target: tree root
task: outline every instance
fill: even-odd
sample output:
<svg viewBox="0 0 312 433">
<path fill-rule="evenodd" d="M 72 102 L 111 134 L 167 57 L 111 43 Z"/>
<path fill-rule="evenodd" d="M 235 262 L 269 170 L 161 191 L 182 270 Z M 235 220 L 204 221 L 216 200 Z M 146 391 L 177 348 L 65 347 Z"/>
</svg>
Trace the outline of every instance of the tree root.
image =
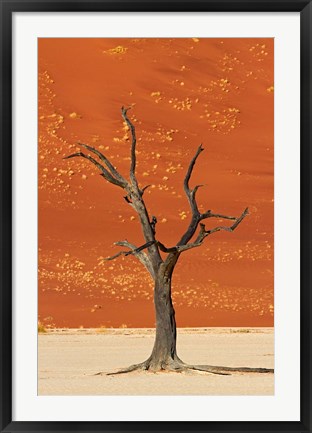
<svg viewBox="0 0 312 433">
<path fill-rule="evenodd" d="M 167 362 L 156 363 L 149 359 L 139 364 L 135 364 L 123 369 L 121 369 L 115 372 L 103 373 L 109 375 L 116 375 L 128 373 L 136 371 L 147 371 L 156 373 L 159 372 L 180 372 L 178 373 L 193 371 L 197 371 L 206 372 L 211 374 L 222 375 L 230 375 L 233 373 L 274 373 L 274 369 L 264 368 L 240 367 L 213 366 L 209 365 L 193 365 L 187 364 L 180 360 L 170 360 Z M 101 372 L 96 374 L 97 375 L 103 374 Z"/>
<path fill-rule="evenodd" d="M 274 373 L 274 369 L 263 368 L 241 367 L 228 367 L 220 366 L 198 365 L 193 365 L 195 366 L 188 365 L 188 369 L 193 369 L 199 371 L 203 371 L 210 372 L 216 374 L 230 375 L 232 373 Z"/>
<path fill-rule="evenodd" d="M 119 374 L 128 373 L 135 371 L 141 371 L 148 370 L 148 367 L 145 360 L 145 362 L 139 364 L 135 364 L 123 369 L 121 369 L 115 372 L 106 373 L 106 375 L 115 375 Z"/>
</svg>

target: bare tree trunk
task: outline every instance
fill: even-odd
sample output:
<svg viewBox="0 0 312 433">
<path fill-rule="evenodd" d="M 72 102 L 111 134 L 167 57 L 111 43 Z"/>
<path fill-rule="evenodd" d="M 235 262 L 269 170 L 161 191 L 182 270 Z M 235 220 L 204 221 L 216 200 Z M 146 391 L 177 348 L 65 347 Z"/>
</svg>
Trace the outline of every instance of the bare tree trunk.
<svg viewBox="0 0 312 433">
<path fill-rule="evenodd" d="M 149 369 L 154 370 L 161 370 L 166 369 L 179 360 L 177 356 L 176 347 L 176 340 L 177 334 L 176 329 L 175 312 L 172 301 L 171 292 L 171 276 L 164 276 L 160 271 L 155 280 L 154 299 L 156 322 L 156 335 L 153 350 L 150 359 Z"/>
<path fill-rule="evenodd" d="M 152 352 L 149 358 L 142 363 L 133 365 L 129 367 L 110 374 L 115 374 L 126 373 L 138 370 L 146 370 L 154 372 L 169 371 L 185 372 L 194 370 L 206 372 L 219 375 L 227 375 L 235 373 L 271 373 L 275 370 L 264 368 L 234 367 L 207 365 L 196 365 L 184 363 L 178 356 L 176 347 L 177 339 L 175 312 L 173 305 L 171 293 L 172 275 L 180 254 L 179 252 L 174 252 L 168 256 L 167 260 L 154 268 L 153 278 L 155 283 L 154 292 L 154 301 L 156 324 L 156 333 L 155 340 Z"/>
<path fill-rule="evenodd" d="M 177 339 L 175 312 L 172 301 L 171 292 L 172 274 L 179 255 L 171 256 L 169 265 L 161 264 L 155 274 L 154 300 L 156 323 L 156 333 L 155 340 L 152 352 L 149 358 L 143 362 L 118 371 L 114 373 L 107 373 L 108 375 L 126 373 L 137 370 L 147 370 L 152 372 L 171 371 L 184 372 L 197 370 L 219 375 L 228 375 L 234 373 L 272 373 L 274 369 L 260 368 L 238 367 L 229 367 L 206 365 L 193 365 L 184 363 L 178 356 L 176 347 Z"/>
</svg>

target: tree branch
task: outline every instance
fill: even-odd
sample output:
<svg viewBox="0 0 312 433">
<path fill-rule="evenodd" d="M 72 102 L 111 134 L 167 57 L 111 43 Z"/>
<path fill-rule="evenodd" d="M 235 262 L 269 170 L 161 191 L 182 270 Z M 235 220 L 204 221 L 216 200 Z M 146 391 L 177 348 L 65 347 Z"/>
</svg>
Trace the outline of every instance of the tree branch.
<svg viewBox="0 0 312 433">
<path fill-rule="evenodd" d="M 149 184 L 145 186 L 141 189 L 141 195 L 142 197 L 144 193 L 146 189 L 147 189 L 152 185 Z"/>
<path fill-rule="evenodd" d="M 184 180 L 184 190 L 191 208 L 192 214 L 191 220 L 189 225 L 186 231 L 181 238 L 177 245 L 186 245 L 193 236 L 196 231 L 198 224 L 200 220 L 200 215 L 197 204 L 196 199 L 196 193 L 202 185 L 196 185 L 192 191 L 190 187 L 189 183 L 192 173 L 198 157 L 203 150 L 204 150 L 201 143 L 190 163 L 186 174 Z"/>
<path fill-rule="evenodd" d="M 200 223 L 200 230 L 194 242 L 183 245 L 177 245 L 173 247 L 169 247 L 164 246 L 161 242 L 157 241 L 157 243 L 161 251 L 165 252 L 169 254 L 165 262 L 165 264 L 169 263 L 173 259 L 176 254 L 179 254 L 190 249 L 201 246 L 205 238 L 210 235 L 218 231 L 225 230 L 223 231 L 233 232 L 242 221 L 249 213 L 247 207 L 239 217 L 228 217 L 224 216 L 225 219 L 233 219 L 236 221 L 230 226 L 218 226 L 212 229 L 208 230 L 205 229 L 205 225 L 202 223 Z"/>
<path fill-rule="evenodd" d="M 157 246 L 158 244 L 159 248 L 162 252 L 169 253 L 173 253 L 178 252 L 178 246 L 170 247 L 169 248 L 167 247 L 159 241 L 157 241 Z"/>
<path fill-rule="evenodd" d="M 81 157 L 87 159 L 93 163 L 102 173 L 101 174 L 107 181 L 118 186 L 122 188 L 126 187 L 125 186 L 121 181 L 112 176 L 112 175 L 108 170 L 92 157 L 89 155 L 87 155 L 82 152 L 79 152 L 72 154 L 63 158 L 64 159 L 69 159 L 75 157 Z"/>
<path fill-rule="evenodd" d="M 203 150 L 204 150 L 201 144 L 197 150 L 189 165 L 184 181 L 184 189 L 188 199 L 191 209 L 192 213 L 192 217 L 189 225 L 186 231 L 178 243 L 176 247 L 183 247 L 178 250 L 180 251 L 184 251 L 199 245 L 205 237 L 217 231 L 224 230 L 233 231 L 241 221 L 240 217 L 244 218 L 248 212 L 248 208 L 244 211 L 241 217 L 230 216 L 219 214 L 212 213 L 210 209 L 204 213 L 199 212 L 197 203 L 196 198 L 196 194 L 199 188 L 204 185 L 196 185 L 192 190 L 189 185 L 189 184 L 192 173 L 198 157 Z M 231 227 L 226 227 L 220 226 L 213 229 L 209 231 L 205 231 L 203 239 L 196 239 L 193 243 L 188 245 L 188 243 L 196 232 L 199 223 L 203 220 L 209 218 L 217 218 L 236 221 Z"/>
<path fill-rule="evenodd" d="M 154 271 L 156 271 L 157 267 L 162 261 L 155 239 L 155 235 L 154 231 L 156 222 L 151 223 L 147 209 L 143 198 L 143 194 L 147 186 L 140 190 L 138 184 L 135 173 L 136 167 L 136 136 L 135 127 L 129 119 L 127 115 L 129 108 L 122 107 L 121 110 L 122 116 L 130 130 L 132 138 L 131 151 L 130 178 L 130 183 L 126 180 L 103 154 L 91 146 L 81 143 L 78 144 L 94 154 L 103 162 L 107 169 L 99 162 L 91 156 L 82 152 L 75 153 L 64 158 L 65 159 L 69 159 L 75 157 L 81 157 L 87 159 L 91 162 L 101 171 L 101 175 L 109 182 L 126 190 L 126 196 L 124 196 L 126 202 L 132 206 L 138 215 L 141 225 L 146 243 L 148 244 L 148 258 L 152 266 Z M 136 251 L 132 254 L 138 255 L 138 259 L 144 257 L 140 255 L 141 251 Z M 126 254 L 122 253 L 115 256 L 112 259 Z"/>
<path fill-rule="evenodd" d="M 196 197 L 196 194 L 199 188 L 205 186 L 202 184 L 198 184 L 200 185 L 196 185 L 192 191 L 191 193 L 193 201 L 195 201 Z"/>
<path fill-rule="evenodd" d="M 196 152 L 189 165 L 184 181 L 184 189 L 186 194 L 193 213 L 193 215 L 198 213 L 198 209 L 195 197 L 196 193 L 198 189 L 201 185 L 199 185 L 195 186 L 194 190 L 191 190 L 189 186 L 189 182 L 197 159 L 200 154 L 204 149 L 203 148 L 201 143 Z"/>
<path fill-rule="evenodd" d="M 227 231 L 231 232 L 235 230 L 236 228 L 241 222 L 249 213 L 249 211 L 247 207 L 240 216 L 236 218 L 234 217 L 230 217 L 222 216 L 222 218 L 227 219 L 235 219 L 235 222 L 229 227 L 223 226 L 219 226 L 205 232 L 207 236 L 218 231 L 224 230 Z"/>
<path fill-rule="evenodd" d="M 135 128 L 134 126 L 129 119 L 127 115 L 128 110 L 132 107 L 125 108 L 123 107 L 121 108 L 122 116 L 124 120 L 128 126 L 131 132 L 132 139 L 131 150 L 131 155 L 130 174 L 130 178 L 132 185 L 137 189 L 135 190 L 139 191 L 138 184 L 135 173 L 136 165 L 136 137 Z"/>
<path fill-rule="evenodd" d="M 122 251 L 113 256 L 105 258 L 106 261 L 112 260 L 120 256 L 120 255 L 124 255 L 126 256 L 138 253 L 142 251 L 144 249 L 149 247 L 155 243 L 155 241 L 150 241 L 139 247 L 136 247 L 132 244 L 125 240 L 126 241 L 119 241 L 115 243 L 115 245 L 122 246 L 127 246 L 132 249 L 129 250 L 131 251 Z"/>
<path fill-rule="evenodd" d="M 153 241 L 149 249 L 149 256 L 150 260 L 153 265 L 153 269 L 156 270 L 157 266 L 162 260 L 155 240 L 155 236 L 151 225 L 149 215 L 143 198 L 144 188 L 140 191 L 135 173 L 136 165 L 136 136 L 135 127 L 129 119 L 127 115 L 129 108 L 122 107 L 121 110 L 123 118 L 130 130 L 132 136 L 131 153 L 130 176 L 131 183 L 127 186 L 128 197 L 129 201 L 128 202 L 136 211 L 139 217 L 145 240 L 149 242 Z"/>
<path fill-rule="evenodd" d="M 216 218 L 230 220 L 235 220 L 238 218 L 234 216 L 230 216 L 219 214 L 215 214 L 210 211 L 212 210 L 208 210 L 208 211 L 202 214 L 201 214 L 200 218 L 201 220 L 209 218 Z"/>
<path fill-rule="evenodd" d="M 230 217 L 222 216 L 226 219 L 230 219 L 233 220 L 234 218 L 235 222 L 230 226 L 218 226 L 212 229 L 208 230 L 205 229 L 205 225 L 202 223 L 200 223 L 200 230 L 198 235 L 194 242 L 186 245 L 178 246 L 177 247 L 177 251 L 180 252 L 186 251 L 186 250 L 200 246 L 205 238 L 210 235 L 216 232 L 220 231 L 224 231 L 233 232 L 247 215 L 249 214 L 248 209 L 247 207 L 239 217 Z"/>
<path fill-rule="evenodd" d="M 144 253 L 143 250 L 149 247 L 155 243 L 155 241 L 148 242 L 143 245 L 139 247 L 137 247 L 133 244 L 129 242 L 126 240 L 122 241 L 119 241 L 115 243 L 115 245 L 129 248 L 130 250 L 125 251 L 121 251 L 118 253 L 110 257 L 105 258 L 104 260 L 107 261 L 113 260 L 123 255 L 124 256 L 133 255 L 144 265 L 151 275 L 153 278 L 154 276 L 154 272 L 152 264 L 147 254 Z"/>
<path fill-rule="evenodd" d="M 114 177 L 124 184 L 124 187 L 126 187 L 128 183 L 126 179 L 122 176 L 112 164 L 106 156 L 104 155 L 99 151 L 91 146 L 88 145 L 80 142 L 77 143 L 77 144 L 92 152 L 98 156 L 104 163 L 110 171 L 113 177 Z"/>
</svg>

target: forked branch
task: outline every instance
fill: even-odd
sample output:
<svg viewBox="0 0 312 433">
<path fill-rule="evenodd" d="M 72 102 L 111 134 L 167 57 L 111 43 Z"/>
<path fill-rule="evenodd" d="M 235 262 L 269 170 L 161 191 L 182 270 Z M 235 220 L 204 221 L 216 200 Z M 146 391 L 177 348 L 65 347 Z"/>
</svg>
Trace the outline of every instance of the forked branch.
<svg viewBox="0 0 312 433">
<path fill-rule="evenodd" d="M 81 157 L 86 159 L 93 163 L 102 173 L 101 174 L 107 181 L 118 186 L 122 188 L 126 188 L 124 182 L 120 180 L 115 177 L 101 164 L 91 156 L 83 153 L 84 152 L 78 152 L 73 154 L 72 154 L 63 158 L 64 159 L 69 159 L 75 157 Z"/>
<path fill-rule="evenodd" d="M 235 220 L 236 221 L 232 224 L 233 225 L 228 227 L 226 226 L 218 226 L 212 229 L 205 231 L 206 236 L 210 235 L 215 232 L 223 230 L 231 232 L 233 232 L 236 228 L 249 213 L 249 211 L 247 207 L 240 216 L 236 218 L 234 217 L 218 216 L 218 218 L 229 219 Z"/>
<path fill-rule="evenodd" d="M 200 230 L 198 235 L 194 242 L 186 245 L 181 246 L 177 246 L 177 252 L 181 252 L 200 246 L 203 242 L 206 237 L 216 232 L 220 231 L 224 231 L 233 232 L 247 215 L 249 214 L 248 209 L 247 207 L 239 217 L 232 217 L 222 216 L 222 218 L 227 219 L 235 220 L 235 222 L 230 226 L 218 226 L 212 229 L 206 230 L 204 223 L 200 223 Z"/>
<path fill-rule="evenodd" d="M 100 160 L 103 161 L 113 176 L 117 179 L 122 183 L 124 184 L 124 187 L 126 187 L 128 183 L 127 181 L 117 170 L 105 155 L 98 150 L 93 147 L 83 143 L 79 142 L 77 144 L 92 152 L 96 155 L 97 155 Z"/>
<path fill-rule="evenodd" d="M 167 247 L 157 240 L 157 243 L 161 251 L 169 253 L 164 265 L 169 265 L 173 261 L 177 261 L 177 255 L 185 251 L 201 246 L 205 238 L 210 235 L 216 232 L 224 230 L 224 231 L 233 232 L 247 215 L 249 214 L 247 207 L 239 217 L 224 216 L 223 214 L 222 218 L 227 219 L 236 220 L 231 226 L 218 226 L 212 229 L 206 230 L 205 224 L 199 222 L 200 229 L 198 234 L 194 242 L 189 243 L 182 245 L 177 245 L 173 247 Z M 218 214 L 211 214 L 212 217 Z M 222 217 L 219 214 L 218 217 Z"/>
<path fill-rule="evenodd" d="M 190 224 L 177 245 L 179 251 L 183 251 L 200 245 L 204 238 L 213 233 L 222 230 L 233 231 L 241 221 L 248 213 L 248 209 L 246 209 L 240 217 L 230 216 L 213 213 L 209 210 L 204 213 L 199 212 L 196 198 L 196 194 L 199 188 L 204 185 L 196 185 L 192 190 L 190 187 L 189 182 L 198 157 L 203 150 L 202 144 L 200 145 L 190 163 L 184 180 L 184 189 L 189 202 L 192 213 Z M 219 226 L 204 233 L 204 237 L 202 239 L 202 230 L 201 230 L 198 238 L 193 243 L 189 244 L 188 243 L 196 232 L 198 225 L 203 219 L 216 218 L 236 221 L 229 227 Z"/>
<path fill-rule="evenodd" d="M 83 147 L 95 155 L 105 164 L 103 165 L 101 164 L 95 159 L 91 156 L 82 152 L 77 152 L 66 157 L 63 159 L 69 159 L 75 157 L 81 157 L 87 159 L 91 162 L 101 171 L 101 175 L 109 182 L 118 186 L 124 189 L 130 189 L 130 185 L 126 179 L 122 176 L 105 155 L 98 150 L 93 147 L 78 141 L 78 145 Z M 138 184 L 135 173 L 136 165 L 136 138 L 135 127 L 129 119 L 127 115 L 128 108 L 121 107 L 122 116 L 130 130 L 132 138 L 131 149 L 130 179 L 132 187 L 134 187 L 136 192 L 140 195 L 143 195 L 144 190 L 142 191 L 139 190 Z M 107 167 L 105 169 L 104 165 Z"/>
</svg>

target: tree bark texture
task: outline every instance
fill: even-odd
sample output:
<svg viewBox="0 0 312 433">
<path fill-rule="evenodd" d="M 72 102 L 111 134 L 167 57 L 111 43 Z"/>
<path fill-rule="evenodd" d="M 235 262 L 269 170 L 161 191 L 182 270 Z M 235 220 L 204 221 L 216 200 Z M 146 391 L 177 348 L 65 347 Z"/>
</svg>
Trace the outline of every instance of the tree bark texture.
<svg viewBox="0 0 312 433">
<path fill-rule="evenodd" d="M 177 360 L 176 343 L 177 332 L 176 327 L 175 312 L 172 301 L 171 292 L 171 277 L 163 276 L 161 272 L 156 278 L 154 292 L 154 300 L 156 324 L 156 333 L 154 346 L 152 351 L 150 367 L 151 369 L 160 370 L 165 369 Z"/>
</svg>

